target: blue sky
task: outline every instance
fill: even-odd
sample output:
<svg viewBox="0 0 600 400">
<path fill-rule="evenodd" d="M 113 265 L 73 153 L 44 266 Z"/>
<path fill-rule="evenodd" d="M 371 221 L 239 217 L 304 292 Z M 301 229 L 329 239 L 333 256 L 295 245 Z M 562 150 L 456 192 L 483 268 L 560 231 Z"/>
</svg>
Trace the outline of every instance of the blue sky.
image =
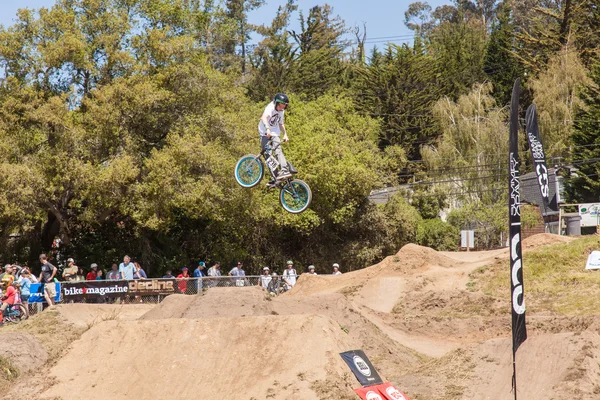
<svg viewBox="0 0 600 400">
<path fill-rule="evenodd" d="M 364 21 L 367 25 L 367 39 L 371 45 L 376 42 L 375 38 L 387 37 L 383 41 L 389 40 L 399 43 L 410 39 L 412 33 L 403 23 L 405 10 L 412 1 L 408 0 L 297 0 L 298 7 L 305 11 L 316 5 L 329 4 L 334 8 L 334 13 L 340 15 L 345 21 L 348 26 L 358 25 L 362 27 Z M 51 7 L 56 0 L 24 0 L 12 1 L 0 0 L 0 24 L 7 26 L 12 24 L 18 8 L 25 8 L 36 9 L 42 7 Z M 257 24 L 269 24 L 274 16 L 278 6 L 285 4 L 286 0 L 267 0 L 265 5 L 249 15 L 250 22 Z M 427 2 L 434 8 L 439 5 L 450 4 L 451 0 L 431 0 Z M 298 29 L 297 16 L 291 23 L 291 29 Z"/>
</svg>

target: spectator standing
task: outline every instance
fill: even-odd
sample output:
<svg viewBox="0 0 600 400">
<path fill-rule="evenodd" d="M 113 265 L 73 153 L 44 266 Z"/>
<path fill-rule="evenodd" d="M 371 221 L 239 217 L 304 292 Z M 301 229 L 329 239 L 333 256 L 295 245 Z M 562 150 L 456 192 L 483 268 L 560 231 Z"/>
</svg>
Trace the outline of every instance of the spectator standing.
<svg viewBox="0 0 600 400">
<path fill-rule="evenodd" d="M 44 296 L 49 306 L 54 305 L 54 298 L 56 294 L 54 279 L 57 272 L 57 268 L 55 266 L 48 262 L 47 255 L 42 253 L 39 257 L 40 262 L 42 265 L 39 280 L 43 285 Z"/>
<path fill-rule="evenodd" d="M 73 258 L 68 258 L 67 261 L 67 266 L 64 270 L 62 274 L 62 278 L 66 281 L 75 281 L 77 277 L 77 274 L 79 269 L 75 262 Z"/>
<path fill-rule="evenodd" d="M 75 280 L 78 281 L 85 281 L 85 275 L 84 271 L 82 267 L 78 267 L 78 270 L 77 275 Z"/>
<path fill-rule="evenodd" d="M 103 270 L 101 269 L 99 269 L 96 276 L 96 280 L 102 280 L 103 278 Z"/>
<path fill-rule="evenodd" d="M 4 271 L 1 275 L 0 273 L 0 281 L 2 281 L 5 275 L 9 275 L 12 276 L 14 282 L 13 267 L 11 264 L 6 264 L 4 267 Z"/>
<path fill-rule="evenodd" d="M 315 273 L 315 269 L 314 265 L 309 265 L 308 268 L 308 272 L 306 273 L 313 275 L 317 275 L 316 271 Z"/>
<path fill-rule="evenodd" d="M 145 272 L 139 263 L 135 262 L 134 261 L 134 265 L 136 270 L 133 277 L 135 279 L 147 279 L 147 276 Z"/>
<path fill-rule="evenodd" d="M 119 271 L 121 274 L 121 279 L 129 280 L 133 280 L 134 278 L 134 274 L 136 270 L 135 266 L 131 261 L 130 257 L 127 255 L 125 256 L 124 257 L 123 261 L 119 266 Z"/>
<path fill-rule="evenodd" d="M 220 264 L 221 263 L 217 261 L 212 267 L 208 269 L 208 274 L 210 281 L 210 286 L 213 287 L 217 286 L 218 284 L 219 277 L 221 276 Z"/>
<path fill-rule="evenodd" d="M 179 279 L 178 286 L 179 291 L 184 294 L 186 293 L 187 285 L 187 280 L 190 276 L 189 275 L 187 266 L 182 268 L 182 273 L 177 276 L 177 279 Z"/>
<path fill-rule="evenodd" d="M 18 282 L 18 280 L 23 269 L 23 267 L 22 267 L 17 264 L 12 264 L 12 274 L 15 278 Z"/>
<path fill-rule="evenodd" d="M 19 282 L 21 286 L 21 297 L 22 301 L 26 308 L 28 307 L 28 300 L 30 296 L 30 292 L 31 278 L 30 280 L 31 275 L 28 270 L 24 268 L 21 273 L 20 279 Z"/>
<path fill-rule="evenodd" d="M 97 275 L 98 271 L 98 266 L 96 263 L 92 263 L 91 266 L 91 270 L 86 276 L 86 280 L 88 281 L 92 281 L 96 280 Z"/>
<path fill-rule="evenodd" d="M 119 280 L 121 279 L 121 275 L 119 271 L 118 266 L 116 263 L 113 263 L 111 269 L 112 270 L 108 272 L 106 280 Z"/>
<path fill-rule="evenodd" d="M 283 279 L 290 289 L 295 285 L 297 278 L 297 273 L 295 269 L 294 268 L 293 262 L 294 261 L 291 260 L 287 261 L 287 267 L 284 271 L 282 275 L 283 275 Z"/>
<path fill-rule="evenodd" d="M 194 271 L 193 273 L 193 277 L 196 278 L 195 285 L 196 283 L 196 288 L 197 294 L 201 292 L 203 288 L 203 278 L 207 275 L 205 271 L 205 262 L 201 261 L 200 261 L 197 267 Z"/>
<path fill-rule="evenodd" d="M 21 277 L 26 271 L 28 275 L 28 279 L 29 279 L 31 283 L 38 283 L 38 281 L 36 277 L 32 274 L 28 266 L 24 266 L 23 269 L 22 273 L 21 271 Z"/>
<path fill-rule="evenodd" d="M 165 275 L 161 278 L 166 279 L 172 279 L 176 277 L 172 274 L 172 270 L 167 270 Z"/>
<path fill-rule="evenodd" d="M 334 263 L 333 266 L 333 271 L 332 275 L 340 275 L 343 273 L 339 271 L 339 265 L 338 263 Z"/>
<path fill-rule="evenodd" d="M 258 286 L 262 287 L 262 289 L 267 290 L 272 279 L 272 278 L 270 274 L 270 270 L 268 267 L 264 267 L 263 270 L 263 274 L 259 279 Z"/>
<path fill-rule="evenodd" d="M 235 286 L 244 286 L 245 272 L 243 269 L 243 263 L 240 261 L 238 261 L 236 267 L 235 267 L 229 271 L 228 275 L 234 277 L 233 281 L 235 282 Z"/>
</svg>

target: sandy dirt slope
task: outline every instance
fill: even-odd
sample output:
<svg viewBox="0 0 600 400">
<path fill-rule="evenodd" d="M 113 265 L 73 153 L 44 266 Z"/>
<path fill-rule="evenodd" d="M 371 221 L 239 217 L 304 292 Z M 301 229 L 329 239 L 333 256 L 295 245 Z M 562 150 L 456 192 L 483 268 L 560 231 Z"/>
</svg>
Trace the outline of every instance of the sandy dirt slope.
<svg viewBox="0 0 600 400">
<path fill-rule="evenodd" d="M 70 351 L 50 372 L 57 382 L 42 398 L 60 398 L 64 400 L 179 399 L 208 399 L 212 398 L 238 400 L 263 399 L 353 399 L 354 395 L 351 387 L 355 384 L 346 373 L 348 369 L 337 353 L 356 346 L 332 319 L 317 315 L 292 315 L 243 318 L 178 319 L 131 321 L 106 321 L 86 332 Z"/>
<path fill-rule="evenodd" d="M 341 351 L 362 348 L 382 375 L 404 390 L 414 400 L 511 400 L 510 299 L 493 297 L 468 287 L 469 274 L 479 267 L 508 258 L 507 249 L 482 252 L 441 253 L 415 245 L 407 245 L 396 254 L 371 267 L 339 276 L 302 276 L 293 290 L 278 297 L 270 297 L 257 287 L 212 289 L 198 296 L 171 295 L 156 307 L 135 305 L 119 306 L 73 304 L 52 308 L 61 319 L 89 330 L 51 361 L 51 370 L 43 369 L 27 388 L 32 388 L 31 395 L 21 386 L 17 394 L 38 400 L 42 390 L 46 399 L 114 399 L 213 398 L 258 400 L 269 399 L 356 399 L 350 388 L 358 384 L 338 355 Z M 600 399 L 600 317 L 584 317 L 528 312 L 529 338 L 518 351 L 519 398 L 528 400 L 569 399 Z M 526 239 L 523 244 L 523 251 L 572 240 L 567 238 L 543 234 Z M 46 344 L 45 325 L 35 323 L 37 318 L 51 315 L 47 312 L 25 323 L 37 326 L 36 337 Z M 212 377 L 194 380 L 192 376 Z"/>
<path fill-rule="evenodd" d="M 155 304 L 92 304 L 75 303 L 71 304 L 63 304 L 54 306 L 54 308 L 62 317 L 66 318 L 69 322 L 78 327 L 87 327 L 102 321 L 113 320 L 135 320 L 150 310 L 154 308 Z"/>
<path fill-rule="evenodd" d="M 567 398 L 576 399 L 600 399 L 600 386 L 598 382 L 600 353 L 600 336 L 594 332 L 587 331 L 581 334 L 567 333 L 533 336 L 522 344 L 517 353 L 518 398 L 535 400 Z M 476 377 L 468 385 L 469 389 L 465 395 L 464 399 L 499 400 L 510 400 L 514 398 L 511 392 L 512 362 L 511 347 L 513 341 L 509 338 L 489 340 L 474 349 L 474 358 L 476 362 L 474 373 Z M 561 397 L 561 393 L 569 396 Z"/>
</svg>

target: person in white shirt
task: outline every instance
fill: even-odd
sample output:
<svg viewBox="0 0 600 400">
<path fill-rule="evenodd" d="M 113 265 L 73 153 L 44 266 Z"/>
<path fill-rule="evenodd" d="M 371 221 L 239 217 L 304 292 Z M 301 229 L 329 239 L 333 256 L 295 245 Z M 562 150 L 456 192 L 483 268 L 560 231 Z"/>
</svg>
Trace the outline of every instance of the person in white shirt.
<svg viewBox="0 0 600 400">
<path fill-rule="evenodd" d="M 287 260 L 287 267 L 284 271 L 283 274 L 283 278 L 284 282 L 288 285 L 290 289 L 295 285 L 297 277 L 297 273 L 295 269 L 293 267 L 293 261 L 289 260 L 288 262 Z"/>
<path fill-rule="evenodd" d="M 289 139 L 284 124 L 284 111 L 287 107 L 289 103 L 288 96 L 282 93 L 275 94 L 273 101 L 267 105 L 260 119 L 258 126 L 261 142 L 261 149 L 264 149 L 268 142 L 271 141 L 274 153 L 280 165 L 280 170 L 275 180 L 281 180 L 291 177 L 286 159 L 283 153 L 281 146 L 282 140 L 280 136 L 283 132 L 283 142 L 289 141 Z M 276 182 L 271 181 L 268 185 L 272 185 Z"/>
<path fill-rule="evenodd" d="M 269 284 L 271 282 L 272 278 L 269 272 L 270 272 L 269 268 L 264 266 L 263 270 L 263 274 L 259 279 L 258 286 L 262 287 L 264 290 L 268 290 Z"/>
<path fill-rule="evenodd" d="M 308 268 L 308 272 L 307 272 L 308 274 L 317 275 L 317 273 L 315 271 L 315 266 L 313 265 L 309 265 Z"/>
<path fill-rule="evenodd" d="M 333 271 L 332 275 L 339 275 L 343 274 L 339 271 L 339 265 L 338 263 L 334 263 L 333 266 Z"/>
</svg>

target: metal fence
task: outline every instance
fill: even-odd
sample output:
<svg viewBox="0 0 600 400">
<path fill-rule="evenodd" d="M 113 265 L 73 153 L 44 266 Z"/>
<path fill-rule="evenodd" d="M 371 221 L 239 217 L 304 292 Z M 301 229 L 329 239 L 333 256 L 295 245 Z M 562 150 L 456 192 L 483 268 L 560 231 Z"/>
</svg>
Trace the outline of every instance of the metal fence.
<svg viewBox="0 0 600 400">
<path fill-rule="evenodd" d="M 57 289 L 56 303 L 85 303 L 108 304 L 124 304 L 135 303 L 158 304 L 166 297 L 173 294 L 198 295 L 207 290 L 229 287 L 236 288 L 264 285 L 266 290 L 274 294 L 282 293 L 290 288 L 289 281 L 281 276 L 253 276 L 236 277 L 228 276 L 193 278 L 157 278 L 128 280 L 104 280 L 59 282 Z M 46 304 L 42 299 L 44 294 L 40 292 L 31 295 L 44 302 L 30 302 L 28 307 L 30 315 L 40 312 Z"/>
</svg>

